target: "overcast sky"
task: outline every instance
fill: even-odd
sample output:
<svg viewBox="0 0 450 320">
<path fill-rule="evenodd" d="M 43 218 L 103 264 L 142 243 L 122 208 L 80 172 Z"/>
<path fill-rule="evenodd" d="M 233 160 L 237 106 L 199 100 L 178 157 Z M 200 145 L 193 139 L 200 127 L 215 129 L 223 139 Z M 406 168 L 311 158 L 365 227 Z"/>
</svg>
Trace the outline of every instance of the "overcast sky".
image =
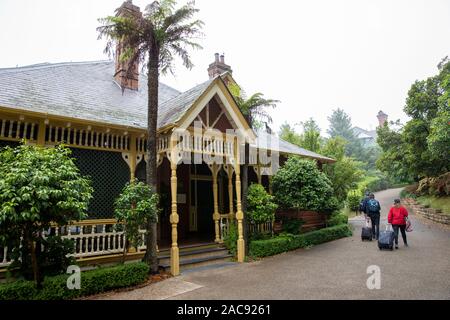
<svg viewBox="0 0 450 320">
<path fill-rule="evenodd" d="M 206 68 L 213 61 L 215 52 L 225 53 L 225 62 L 232 66 L 234 78 L 248 93 L 261 92 L 267 97 L 282 100 L 277 109 L 272 112 L 276 131 L 285 120 L 294 125 L 311 117 L 317 120 L 324 135 L 328 124 L 327 118 L 335 108 L 341 107 L 351 116 L 353 124 L 368 129 L 374 129 L 377 124 L 376 114 L 381 109 L 389 115 L 391 120 L 407 120 L 402 111 L 409 86 L 417 79 L 423 79 L 436 73 L 439 61 L 450 53 L 450 1 L 442 0 L 367 1 L 357 0 L 340 1 L 334 0 L 295 1 L 291 0 L 197 0 L 196 5 L 200 10 L 198 17 L 205 22 L 204 30 L 205 36 L 201 43 L 205 49 L 191 54 L 195 67 L 188 72 L 179 62 L 175 78 L 169 74 L 160 80 L 180 90 L 185 90 L 208 79 Z M 104 60 L 108 58 L 103 52 L 105 42 L 97 39 L 98 18 L 113 14 L 124 0 L 0 0 L 0 67 L 13 67 L 45 62 Z M 142 9 L 152 0 L 133 0 Z"/>
</svg>

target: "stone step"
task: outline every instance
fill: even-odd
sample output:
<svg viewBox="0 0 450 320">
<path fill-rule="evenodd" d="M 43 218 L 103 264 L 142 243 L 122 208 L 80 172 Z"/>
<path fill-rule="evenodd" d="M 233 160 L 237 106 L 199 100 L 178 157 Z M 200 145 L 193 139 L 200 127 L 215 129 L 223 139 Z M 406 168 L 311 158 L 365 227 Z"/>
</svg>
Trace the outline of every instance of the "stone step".
<svg viewBox="0 0 450 320">
<path fill-rule="evenodd" d="M 216 247 L 205 248 L 200 247 L 199 249 L 191 250 L 180 250 L 179 257 L 180 255 L 180 261 L 184 260 L 188 260 L 198 258 L 204 258 L 211 257 L 219 255 L 224 255 L 228 254 L 228 250 L 223 247 L 216 246 Z M 165 265 L 170 264 L 170 251 L 162 253 L 164 254 L 159 253 L 158 257 L 160 265 Z"/>
<path fill-rule="evenodd" d="M 188 259 L 180 257 L 180 271 L 184 271 L 203 266 L 206 266 L 228 262 L 231 262 L 232 255 L 227 253 L 219 254 L 207 257 L 199 258 L 190 258 Z M 160 264 L 160 268 L 165 271 L 170 271 L 170 262 L 165 264 Z"/>
</svg>

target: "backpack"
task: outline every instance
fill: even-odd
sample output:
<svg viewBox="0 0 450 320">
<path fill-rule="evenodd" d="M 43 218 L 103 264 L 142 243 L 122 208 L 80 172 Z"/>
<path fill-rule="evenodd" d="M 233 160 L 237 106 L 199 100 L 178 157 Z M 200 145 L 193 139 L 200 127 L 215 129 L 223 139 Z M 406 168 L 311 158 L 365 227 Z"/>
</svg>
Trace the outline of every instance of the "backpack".
<svg viewBox="0 0 450 320">
<path fill-rule="evenodd" d="M 369 199 L 367 203 L 368 212 L 373 213 L 377 213 L 379 210 L 379 204 L 377 200 L 373 199 Z"/>
</svg>

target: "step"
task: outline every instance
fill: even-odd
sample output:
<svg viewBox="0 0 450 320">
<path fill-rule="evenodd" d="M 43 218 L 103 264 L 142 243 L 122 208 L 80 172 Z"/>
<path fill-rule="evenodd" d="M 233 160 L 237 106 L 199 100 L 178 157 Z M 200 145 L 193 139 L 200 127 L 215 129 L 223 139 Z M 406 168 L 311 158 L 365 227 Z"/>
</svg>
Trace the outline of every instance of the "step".
<svg viewBox="0 0 450 320">
<path fill-rule="evenodd" d="M 215 246 L 217 247 L 205 248 L 201 248 L 196 250 L 180 251 L 179 253 L 180 259 L 185 259 L 187 260 L 197 258 L 204 258 L 213 256 L 217 256 L 219 254 L 228 254 L 228 250 L 223 247 L 219 247 Z M 163 254 L 160 253 L 158 256 L 160 266 L 161 265 L 169 264 L 170 262 L 170 252 L 166 252 Z"/>
<path fill-rule="evenodd" d="M 181 254 L 181 252 L 190 251 L 211 248 L 224 247 L 222 246 L 224 245 L 213 242 L 204 242 L 206 243 L 201 243 L 189 245 L 183 245 L 179 246 L 179 250 Z M 170 255 L 170 247 L 167 248 L 161 249 L 160 249 L 158 253 L 158 255 Z"/>
<path fill-rule="evenodd" d="M 227 253 L 225 254 L 220 254 L 212 256 L 201 258 L 195 258 L 189 259 L 181 258 L 180 261 L 180 270 L 183 271 L 202 266 L 210 265 L 219 263 L 230 262 L 231 260 L 232 255 Z M 169 271 L 170 269 L 170 263 L 165 263 L 167 264 L 160 264 L 160 268 L 164 270 L 165 271 Z"/>
</svg>

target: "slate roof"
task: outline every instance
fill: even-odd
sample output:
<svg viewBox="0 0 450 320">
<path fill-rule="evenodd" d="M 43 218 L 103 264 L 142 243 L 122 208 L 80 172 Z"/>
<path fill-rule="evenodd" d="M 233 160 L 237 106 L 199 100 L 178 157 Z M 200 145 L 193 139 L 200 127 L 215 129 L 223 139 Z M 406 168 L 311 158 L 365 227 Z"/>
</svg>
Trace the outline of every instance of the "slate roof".
<svg viewBox="0 0 450 320">
<path fill-rule="evenodd" d="M 257 142 L 258 148 L 277 151 L 283 153 L 298 155 L 304 157 L 320 160 L 322 162 L 327 162 L 331 163 L 336 161 L 335 160 L 297 146 L 286 141 L 280 138 L 273 134 L 269 134 L 263 131 L 259 131 L 257 134 Z"/>
<path fill-rule="evenodd" d="M 353 130 L 359 138 L 364 139 L 376 139 L 377 137 L 377 135 L 376 130 L 371 130 L 371 131 L 363 129 L 359 127 L 354 127 Z"/>
<path fill-rule="evenodd" d="M 139 91 L 126 90 L 122 93 L 121 88 L 113 81 L 114 67 L 114 62 L 110 61 L 44 64 L 15 68 L 0 69 L 0 106 L 16 108 L 55 115 L 139 128 L 146 128 L 147 118 L 147 80 L 145 75 L 140 74 Z M 159 109 L 158 128 L 168 124 L 179 116 L 176 112 L 185 110 L 205 86 L 200 85 L 182 94 L 178 91 L 160 82 L 159 91 L 159 97 L 160 105 Z M 181 104 L 183 108 L 176 107 L 168 101 L 176 97 L 177 104 Z"/>
<path fill-rule="evenodd" d="M 122 90 L 113 77 L 115 69 L 113 61 L 93 61 L 95 62 L 46 63 L 16 68 L 8 68 L 0 69 L 0 106 L 31 111 L 72 118 L 143 129 L 147 128 L 147 77 L 143 74 L 139 75 L 139 90 Z M 216 78 L 204 82 L 183 93 L 160 82 L 159 89 L 159 101 L 158 128 L 177 122 L 200 96 L 204 93 Z M 323 162 L 334 162 L 334 160 L 296 146 L 270 134 L 271 139 L 282 153 L 288 153 L 321 160 Z M 258 147 L 267 149 L 268 134 L 264 132 L 258 132 Z"/>
</svg>

